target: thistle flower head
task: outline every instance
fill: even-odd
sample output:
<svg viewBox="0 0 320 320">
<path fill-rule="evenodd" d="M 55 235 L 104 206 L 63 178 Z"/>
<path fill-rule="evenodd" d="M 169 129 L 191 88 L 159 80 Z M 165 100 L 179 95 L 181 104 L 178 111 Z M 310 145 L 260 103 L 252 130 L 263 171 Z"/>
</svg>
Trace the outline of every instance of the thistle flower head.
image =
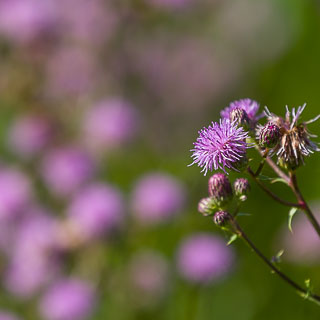
<svg viewBox="0 0 320 320">
<path fill-rule="evenodd" d="M 220 112 L 221 117 L 225 119 L 230 119 L 233 110 L 237 109 L 241 109 L 244 110 L 248 117 L 250 121 L 256 122 L 260 117 L 257 113 L 259 109 L 259 103 L 255 101 L 248 98 L 244 99 L 241 99 L 233 102 L 227 107 Z"/>
<path fill-rule="evenodd" d="M 217 123 L 212 122 L 212 125 L 199 131 L 199 136 L 194 144 L 194 149 L 190 150 L 194 153 L 192 155 L 193 161 L 190 165 L 196 164 L 200 167 L 206 176 L 208 169 L 209 171 L 221 169 L 226 173 L 226 168 L 238 171 L 237 164 L 246 157 L 246 149 L 250 147 L 246 142 L 246 138 L 248 137 L 248 133 L 241 127 L 237 127 L 236 124 L 228 119 L 224 119 Z"/>
<path fill-rule="evenodd" d="M 276 146 L 280 140 L 281 134 L 280 129 L 278 125 L 272 122 L 268 122 L 266 125 L 260 128 L 258 137 L 260 146 L 264 148 L 272 148 Z"/>
<path fill-rule="evenodd" d="M 311 134 L 307 129 L 307 125 L 314 122 L 320 118 L 320 115 L 306 122 L 299 122 L 299 119 L 306 106 L 306 104 L 297 108 L 297 111 L 294 107 L 291 111 L 286 106 L 286 111 L 285 118 L 278 117 L 272 113 L 266 108 L 265 113 L 269 121 L 278 125 L 280 129 L 281 137 L 279 144 L 274 148 L 273 152 L 277 154 L 278 158 L 278 162 L 286 168 L 294 170 L 302 164 L 304 164 L 304 158 L 308 156 L 316 151 L 320 151 L 320 149 L 317 144 L 309 139 L 316 136 Z"/>
</svg>

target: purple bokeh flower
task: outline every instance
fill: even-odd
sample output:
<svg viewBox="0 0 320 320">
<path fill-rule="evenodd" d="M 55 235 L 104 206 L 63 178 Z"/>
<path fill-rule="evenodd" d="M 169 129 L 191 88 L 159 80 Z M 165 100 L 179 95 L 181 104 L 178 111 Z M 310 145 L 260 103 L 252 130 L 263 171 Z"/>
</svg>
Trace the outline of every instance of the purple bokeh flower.
<svg viewBox="0 0 320 320">
<path fill-rule="evenodd" d="M 11 168 L 0 167 L 0 220 L 14 217 L 18 214 L 31 202 L 32 198 L 32 188 L 31 183 L 28 177 L 22 172 L 17 169 Z"/>
<path fill-rule="evenodd" d="M 63 47 L 59 49 L 51 56 L 47 58 L 48 63 L 46 69 L 46 90 L 49 96 L 52 96 L 59 99 L 66 96 L 87 95 L 95 85 L 98 77 L 95 63 L 95 59 L 90 52 L 80 48 L 74 47 Z"/>
<path fill-rule="evenodd" d="M 28 298 L 37 293 L 40 288 L 56 277 L 60 269 L 60 260 L 58 256 L 60 249 L 58 238 L 58 226 L 57 221 L 42 209 L 34 208 L 27 213 L 17 232 L 14 240 L 13 247 L 9 260 L 9 264 L 4 279 L 5 285 L 9 292 L 20 298 Z"/>
<path fill-rule="evenodd" d="M 63 36 L 68 39 L 89 45 L 103 45 L 108 41 L 116 30 L 118 19 L 116 12 L 108 1 L 98 0 L 65 0 L 59 5 L 60 11 L 60 24 L 63 31 Z"/>
<path fill-rule="evenodd" d="M 220 114 L 223 119 L 230 119 L 230 115 L 232 111 L 238 108 L 239 108 L 245 111 L 249 119 L 254 122 L 258 120 L 260 116 L 256 116 L 259 109 L 259 104 L 255 101 L 248 98 L 247 99 L 243 99 L 232 102 L 230 105 L 221 111 Z"/>
<path fill-rule="evenodd" d="M 85 240 L 100 237 L 102 235 L 120 227 L 124 219 L 124 201 L 120 192 L 111 185 L 95 183 L 86 187 L 75 196 L 67 210 L 67 214 L 70 220 L 70 222 L 79 233 L 80 237 L 83 237 Z"/>
<path fill-rule="evenodd" d="M 138 180 L 134 188 L 131 203 L 133 213 L 136 219 L 143 224 L 154 224 L 169 220 L 171 218 L 177 214 L 183 209 L 185 198 L 185 191 L 183 185 L 176 179 L 168 174 L 160 173 L 149 173 Z"/>
<path fill-rule="evenodd" d="M 10 313 L 6 311 L 0 310 L 0 320 L 18 320 L 21 319 L 12 313 Z"/>
<path fill-rule="evenodd" d="M 212 122 L 212 125 L 199 131 L 199 136 L 194 144 L 193 155 L 192 153 L 193 162 L 189 165 L 198 164 L 198 166 L 203 168 L 202 171 L 206 176 L 208 169 L 209 171 L 221 169 L 226 173 L 225 168 L 232 169 L 238 171 L 237 168 L 238 163 L 242 161 L 246 156 L 246 149 L 250 147 L 245 141 L 249 134 L 241 127 L 238 127 L 228 119 L 224 119 L 219 121 L 221 123 Z"/>
<path fill-rule="evenodd" d="M 56 13 L 55 2 L 50 0 L 42 1 L 44 0 L 2 0 L 0 3 L 0 33 L 11 41 L 24 44 L 34 40 L 40 36 L 47 33 L 55 28 L 57 19 Z"/>
<path fill-rule="evenodd" d="M 149 305 L 156 302 L 164 296 L 169 284 L 169 265 L 165 258 L 160 254 L 154 251 L 149 251 L 145 250 L 134 255 L 129 263 L 129 268 L 128 272 L 130 279 L 130 281 L 136 296 L 140 303 Z"/>
<path fill-rule="evenodd" d="M 111 98 L 98 102 L 94 107 L 90 108 L 84 118 L 84 137 L 87 141 L 88 147 L 92 146 L 96 149 L 104 151 L 116 146 L 119 146 L 133 138 L 137 130 L 138 122 L 138 115 L 136 109 L 131 104 L 131 103 L 121 98 Z"/>
<path fill-rule="evenodd" d="M 220 237 L 204 233 L 198 233 L 190 236 L 184 240 L 179 249 L 178 256 L 178 270 L 185 279 L 191 282 L 196 283 L 207 284 L 218 280 L 231 270 L 234 256 L 232 249 L 226 245 L 224 241 Z"/>
<path fill-rule="evenodd" d="M 53 284 L 45 293 L 40 302 L 39 310 L 43 318 L 47 320 L 83 320 L 88 318 L 93 310 L 95 302 L 95 293 L 93 288 L 88 282 L 73 278 L 61 279 Z"/>
<path fill-rule="evenodd" d="M 68 196 L 76 191 L 81 185 L 89 180 L 93 176 L 94 170 L 94 163 L 89 154 L 80 148 L 73 146 L 68 146 L 66 147 L 62 147 L 51 150 L 44 156 L 41 169 L 42 176 L 47 186 L 54 195 L 61 197 Z"/>
<path fill-rule="evenodd" d="M 15 153 L 25 158 L 32 156 L 42 150 L 50 141 L 52 137 L 53 133 L 53 127 L 49 120 L 44 117 L 35 115 L 27 115 L 18 118 L 14 121 L 8 132 L 8 144 L 11 150 Z"/>
</svg>

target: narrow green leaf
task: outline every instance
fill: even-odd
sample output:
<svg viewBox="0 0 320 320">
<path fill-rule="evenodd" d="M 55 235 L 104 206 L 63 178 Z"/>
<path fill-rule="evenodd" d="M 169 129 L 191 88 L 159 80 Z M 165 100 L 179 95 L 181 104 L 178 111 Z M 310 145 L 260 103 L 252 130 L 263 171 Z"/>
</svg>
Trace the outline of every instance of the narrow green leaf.
<svg viewBox="0 0 320 320">
<path fill-rule="evenodd" d="M 281 258 L 284 252 L 284 251 L 282 248 L 276 255 L 272 257 L 271 261 L 276 264 L 277 264 L 281 263 Z"/>
<path fill-rule="evenodd" d="M 291 233 L 293 233 L 292 228 L 292 221 L 293 217 L 297 211 L 299 209 L 295 207 L 292 207 L 289 212 L 288 227 Z"/>
<path fill-rule="evenodd" d="M 260 175 L 258 177 L 259 180 L 273 180 L 274 178 L 268 176 Z"/>
<path fill-rule="evenodd" d="M 227 244 L 228 246 L 232 244 L 238 237 L 238 235 L 234 234 L 230 237 L 230 238 Z"/>
<path fill-rule="evenodd" d="M 250 216 L 253 214 L 248 213 L 240 212 L 236 215 L 239 216 Z"/>
<path fill-rule="evenodd" d="M 280 178 L 275 178 L 271 180 L 272 185 L 274 183 L 281 182 L 287 185 L 287 183 L 284 179 Z"/>
</svg>

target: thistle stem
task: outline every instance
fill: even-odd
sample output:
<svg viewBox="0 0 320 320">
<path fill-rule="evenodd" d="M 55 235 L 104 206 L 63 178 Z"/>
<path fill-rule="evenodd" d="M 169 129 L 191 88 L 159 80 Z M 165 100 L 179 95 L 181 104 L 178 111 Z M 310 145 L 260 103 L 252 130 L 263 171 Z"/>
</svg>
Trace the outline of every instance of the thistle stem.
<svg viewBox="0 0 320 320">
<path fill-rule="evenodd" d="M 266 193 L 272 198 L 276 201 L 286 206 L 293 207 L 301 208 L 301 204 L 299 203 L 293 203 L 282 199 L 275 194 L 264 185 L 257 177 L 250 167 L 248 167 L 247 170 L 250 175 L 253 179 L 265 193 Z"/>
<path fill-rule="evenodd" d="M 286 182 L 289 186 L 290 180 L 289 176 L 287 176 L 277 165 L 268 155 L 266 155 L 265 156 L 266 152 L 262 150 L 261 149 L 258 145 L 255 145 L 255 146 L 257 150 L 264 159 L 265 157 L 265 160 L 268 164 L 279 177 L 286 181 Z"/>
<path fill-rule="evenodd" d="M 289 185 L 293 191 L 296 197 L 299 202 L 300 207 L 305 213 L 310 222 L 313 226 L 319 237 L 320 237 L 320 227 L 319 223 L 316 219 L 310 208 L 304 198 L 298 186 L 296 175 L 292 172 L 290 172 L 290 183 Z"/>
<path fill-rule="evenodd" d="M 298 294 L 299 294 L 306 299 L 307 299 L 320 305 L 320 296 L 319 296 L 308 291 L 304 289 L 290 278 L 282 272 L 263 254 L 254 244 L 242 229 L 238 223 L 234 218 L 234 217 L 230 215 L 230 222 L 233 228 L 234 228 L 234 232 L 247 243 L 247 244 L 260 259 L 274 272 L 283 280 L 296 290 Z"/>
</svg>

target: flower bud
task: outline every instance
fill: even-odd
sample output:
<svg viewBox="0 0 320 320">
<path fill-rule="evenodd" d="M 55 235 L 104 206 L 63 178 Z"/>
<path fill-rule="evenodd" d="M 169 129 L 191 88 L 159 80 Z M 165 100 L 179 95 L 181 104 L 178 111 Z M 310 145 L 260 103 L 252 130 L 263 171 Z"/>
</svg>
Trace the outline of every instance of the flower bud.
<svg viewBox="0 0 320 320">
<path fill-rule="evenodd" d="M 247 196 L 250 191 L 250 185 L 247 179 L 243 178 L 238 178 L 234 183 L 234 190 L 236 197 L 238 197 L 241 201 L 245 201 L 247 198 Z"/>
<path fill-rule="evenodd" d="M 222 207 L 229 203 L 230 200 L 232 199 L 233 193 L 231 185 L 226 175 L 221 173 L 217 173 L 212 176 L 211 177 L 208 182 L 208 188 L 209 194 L 214 200 L 217 207 Z"/>
<path fill-rule="evenodd" d="M 248 125 L 250 121 L 250 120 L 246 112 L 243 108 L 236 108 L 232 110 L 229 116 L 231 122 L 234 122 L 239 125 Z"/>
<path fill-rule="evenodd" d="M 219 211 L 215 213 L 213 220 L 216 225 L 221 227 L 226 225 L 230 218 L 230 214 L 228 212 L 224 211 Z"/>
<path fill-rule="evenodd" d="M 198 211 L 204 216 L 208 216 L 213 214 L 215 209 L 216 209 L 216 204 L 215 200 L 211 197 L 207 197 L 200 200 L 198 204 Z"/>
<path fill-rule="evenodd" d="M 259 137 L 259 143 L 261 147 L 266 148 L 272 148 L 277 145 L 279 141 L 281 136 L 280 129 L 277 125 L 271 122 L 269 122 L 261 129 Z"/>
</svg>

